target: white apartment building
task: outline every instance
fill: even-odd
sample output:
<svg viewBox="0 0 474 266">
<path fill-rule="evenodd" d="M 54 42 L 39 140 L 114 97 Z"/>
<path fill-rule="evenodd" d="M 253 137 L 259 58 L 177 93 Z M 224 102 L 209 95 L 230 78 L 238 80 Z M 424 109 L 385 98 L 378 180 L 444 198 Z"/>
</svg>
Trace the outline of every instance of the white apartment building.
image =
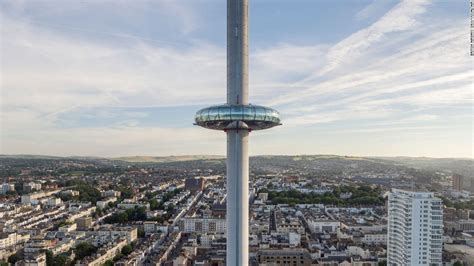
<svg viewBox="0 0 474 266">
<path fill-rule="evenodd" d="M 113 203 L 117 201 L 117 197 L 109 197 L 107 198 L 96 202 L 96 207 L 100 209 L 104 209 L 104 208 L 108 207 L 108 206 L 109 203 Z"/>
<path fill-rule="evenodd" d="M 393 189 L 389 196 L 388 209 L 388 261 L 389 265 L 442 265 L 442 252 L 443 216 L 442 203 L 441 199 L 435 197 L 433 193 L 427 192 L 417 192 L 398 189 Z"/>
<path fill-rule="evenodd" d="M 3 183 L 0 187 L 0 194 L 5 194 L 10 191 L 15 191 L 15 187 L 14 184 L 7 183 Z"/>
<path fill-rule="evenodd" d="M 381 232 L 382 233 L 364 234 L 364 235 L 361 240 L 362 243 L 369 245 L 387 245 L 387 233 L 383 233 Z"/>
<path fill-rule="evenodd" d="M 120 191 L 108 190 L 107 191 L 103 191 L 101 192 L 101 196 L 106 197 L 119 197 L 121 196 L 121 192 Z"/>
<path fill-rule="evenodd" d="M 2 233 L 4 232 L 0 233 L 0 249 L 6 249 L 16 245 L 20 243 L 23 243 L 29 240 L 30 236 L 29 234 L 22 235 L 15 233 Z"/>
<path fill-rule="evenodd" d="M 46 205 L 52 207 L 58 206 L 62 204 L 62 200 L 60 198 L 52 197 L 50 198 L 48 198 L 47 201 Z"/>
<path fill-rule="evenodd" d="M 225 233 L 226 229 L 226 220 L 218 218 L 183 218 L 178 224 L 179 228 L 181 232 L 188 232 L 209 233 Z"/>
<path fill-rule="evenodd" d="M 45 192 L 41 191 L 40 192 L 32 193 L 26 195 L 22 195 L 21 198 L 21 204 L 28 205 L 34 205 L 38 204 L 40 199 L 48 197 L 54 194 L 59 192 L 59 190 L 52 190 L 54 191 L 49 191 Z"/>
<path fill-rule="evenodd" d="M 312 233 L 329 232 L 336 232 L 341 226 L 341 225 L 340 221 L 326 220 L 318 220 L 308 219 L 307 222 L 309 228 Z"/>
<path fill-rule="evenodd" d="M 159 232 L 166 233 L 168 232 L 169 228 L 167 225 L 162 225 L 155 221 L 146 221 L 142 224 L 144 225 L 144 230 L 146 235 L 148 235 Z"/>
</svg>

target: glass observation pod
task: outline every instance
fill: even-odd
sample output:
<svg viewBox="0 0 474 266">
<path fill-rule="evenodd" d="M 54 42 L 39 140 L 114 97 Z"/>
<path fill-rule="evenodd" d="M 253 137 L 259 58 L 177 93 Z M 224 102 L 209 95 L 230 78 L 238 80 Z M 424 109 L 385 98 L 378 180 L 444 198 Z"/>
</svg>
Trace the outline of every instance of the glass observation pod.
<svg viewBox="0 0 474 266">
<path fill-rule="evenodd" d="M 236 127 L 231 125 L 234 122 L 241 122 L 245 123 L 246 128 L 250 130 L 259 130 L 271 128 L 275 126 L 281 125 L 279 112 L 271 108 L 255 105 L 229 105 L 225 104 L 223 105 L 213 106 L 202 109 L 197 112 L 195 118 L 195 124 L 209 129 L 224 130 Z"/>
</svg>

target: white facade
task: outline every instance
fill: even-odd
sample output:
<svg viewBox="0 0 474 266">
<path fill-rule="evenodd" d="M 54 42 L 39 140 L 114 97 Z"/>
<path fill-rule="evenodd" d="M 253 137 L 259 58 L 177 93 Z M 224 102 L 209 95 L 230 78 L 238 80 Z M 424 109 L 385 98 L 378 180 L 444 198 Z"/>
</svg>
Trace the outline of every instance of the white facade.
<svg viewBox="0 0 474 266">
<path fill-rule="evenodd" d="M 156 228 L 158 224 L 157 222 L 153 221 L 147 221 L 145 222 L 144 223 L 144 230 L 145 234 L 149 234 L 154 233 L 157 231 Z"/>
<path fill-rule="evenodd" d="M 210 247 L 212 243 L 212 242 L 215 238 L 215 236 L 213 235 L 202 234 L 201 236 L 200 234 L 200 238 L 201 246 L 204 247 Z"/>
<path fill-rule="evenodd" d="M 121 192 L 120 191 L 108 190 L 106 191 L 102 191 L 101 194 L 103 197 L 119 197 L 121 196 Z"/>
<path fill-rule="evenodd" d="M 58 190 L 54 190 L 52 191 L 42 192 L 42 191 L 21 196 L 21 204 L 27 205 L 32 204 L 30 205 L 35 205 L 39 203 L 39 199 L 41 199 L 52 195 L 60 191 Z"/>
<path fill-rule="evenodd" d="M 301 245 L 301 235 L 298 233 L 291 232 L 287 234 L 289 235 L 288 236 L 289 242 L 290 247 L 297 247 Z"/>
<path fill-rule="evenodd" d="M 369 245 L 387 245 L 387 233 L 376 233 L 372 234 L 364 234 L 363 238 L 361 239 L 362 243 Z"/>
<path fill-rule="evenodd" d="M 259 199 L 260 199 L 264 202 L 268 200 L 268 193 L 259 193 L 258 195 Z"/>
<path fill-rule="evenodd" d="M 312 233 L 329 232 L 335 232 L 341 227 L 341 223 L 339 221 L 321 220 L 313 220 L 309 219 L 308 221 L 307 219 L 308 226 L 310 230 Z"/>
<path fill-rule="evenodd" d="M 180 221 L 179 225 L 181 232 L 189 232 L 210 233 L 225 233 L 226 229 L 226 219 L 206 218 L 185 218 Z"/>
<path fill-rule="evenodd" d="M 60 198 L 52 197 L 53 198 L 48 198 L 47 203 L 47 205 L 52 207 L 57 206 L 61 204 L 62 204 L 62 200 Z"/>
<path fill-rule="evenodd" d="M 32 182 L 28 182 L 30 183 L 23 184 L 24 189 L 27 191 L 38 190 L 38 191 L 41 190 L 42 186 L 42 184 L 40 183 Z"/>
<path fill-rule="evenodd" d="M 65 233 L 76 231 L 77 229 L 77 225 L 76 223 L 72 223 L 74 224 L 65 225 L 58 228 L 58 231 L 61 232 L 67 232 Z"/>
<path fill-rule="evenodd" d="M 15 233 L 0 233 L 0 249 L 6 249 L 16 245 L 20 243 L 23 243 L 29 240 L 30 236 L 29 234 L 22 235 Z"/>
<path fill-rule="evenodd" d="M 4 183 L 1 185 L 0 194 L 5 194 L 10 191 L 15 191 L 15 187 L 14 184 L 6 183 Z"/>
<path fill-rule="evenodd" d="M 138 231 L 136 227 L 104 227 L 94 231 L 88 231 L 87 234 L 93 235 L 97 237 L 97 238 L 120 239 L 125 238 L 128 244 L 136 240 L 138 236 Z"/>
<path fill-rule="evenodd" d="M 23 265 L 28 266 L 46 266 L 46 257 L 45 253 L 40 253 L 38 254 L 33 256 L 33 257 L 25 259 Z M 20 264 L 21 266 L 21 263 Z"/>
<path fill-rule="evenodd" d="M 96 207 L 102 209 L 106 208 L 106 206 L 107 208 L 109 203 L 112 203 L 117 201 L 117 198 L 115 197 L 109 197 L 107 198 L 96 202 Z"/>
<path fill-rule="evenodd" d="M 442 248 L 443 220 L 442 202 L 441 199 L 434 197 L 434 193 L 424 192 L 415 192 L 398 189 L 393 189 L 389 195 L 388 212 L 388 261 L 389 265 L 442 265 Z"/>
</svg>

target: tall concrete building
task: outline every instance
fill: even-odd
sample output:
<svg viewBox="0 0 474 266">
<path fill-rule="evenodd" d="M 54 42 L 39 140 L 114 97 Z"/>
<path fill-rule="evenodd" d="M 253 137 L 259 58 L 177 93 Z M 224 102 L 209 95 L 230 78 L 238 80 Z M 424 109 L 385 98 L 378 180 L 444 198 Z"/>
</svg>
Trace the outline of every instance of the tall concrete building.
<svg viewBox="0 0 474 266">
<path fill-rule="evenodd" d="M 195 118 L 195 124 L 209 129 L 222 130 L 227 133 L 227 198 L 226 214 L 227 230 L 226 235 L 227 241 L 226 266 L 248 265 L 249 211 L 249 195 L 248 191 L 249 173 L 248 140 L 250 131 L 270 128 L 280 124 L 280 118 L 279 113 L 271 108 L 249 104 L 248 97 L 248 0 L 227 0 L 227 103 L 202 109 L 197 112 Z"/>
<path fill-rule="evenodd" d="M 462 191 L 463 187 L 463 176 L 456 174 L 455 173 L 452 177 L 452 185 L 453 189 L 457 190 L 458 191 Z"/>
<path fill-rule="evenodd" d="M 417 192 L 398 189 L 393 189 L 389 195 L 388 210 L 388 260 L 389 265 L 442 265 L 442 246 L 443 224 L 443 212 L 441 199 L 435 197 L 433 193 L 427 192 Z"/>
</svg>

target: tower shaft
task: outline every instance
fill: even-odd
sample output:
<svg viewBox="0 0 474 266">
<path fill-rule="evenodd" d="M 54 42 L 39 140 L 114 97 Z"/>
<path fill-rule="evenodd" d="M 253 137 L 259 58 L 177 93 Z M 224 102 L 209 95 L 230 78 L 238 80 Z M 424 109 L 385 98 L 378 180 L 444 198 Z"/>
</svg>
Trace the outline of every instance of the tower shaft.
<svg viewBox="0 0 474 266">
<path fill-rule="evenodd" d="M 248 105 L 248 0 L 228 0 L 227 3 L 227 104 L 233 104 Z"/>
<path fill-rule="evenodd" d="M 248 265 L 249 209 L 248 183 L 249 179 L 248 132 L 247 130 L 231 130 L 227 132 L 227 209 L 226 213 L 227 231 L 226 229 L 227 237 L 226 265 L 231 266 L 237 266 Z"/>
<path fill-rule="evenodd" d="M 249 199 L 248 194 L 249 168 L 248 145 L 248 130 L 242 129 L 232 129 L 227 131 L 227 209 L 226 213 L 227 225 L 227 238 L 226 265 L 231 266 L 235 266 L 248 265 Z M 232 105 L 248 105 L 248 0 L 227 0 L 227 104 Z"/>
</svg>

